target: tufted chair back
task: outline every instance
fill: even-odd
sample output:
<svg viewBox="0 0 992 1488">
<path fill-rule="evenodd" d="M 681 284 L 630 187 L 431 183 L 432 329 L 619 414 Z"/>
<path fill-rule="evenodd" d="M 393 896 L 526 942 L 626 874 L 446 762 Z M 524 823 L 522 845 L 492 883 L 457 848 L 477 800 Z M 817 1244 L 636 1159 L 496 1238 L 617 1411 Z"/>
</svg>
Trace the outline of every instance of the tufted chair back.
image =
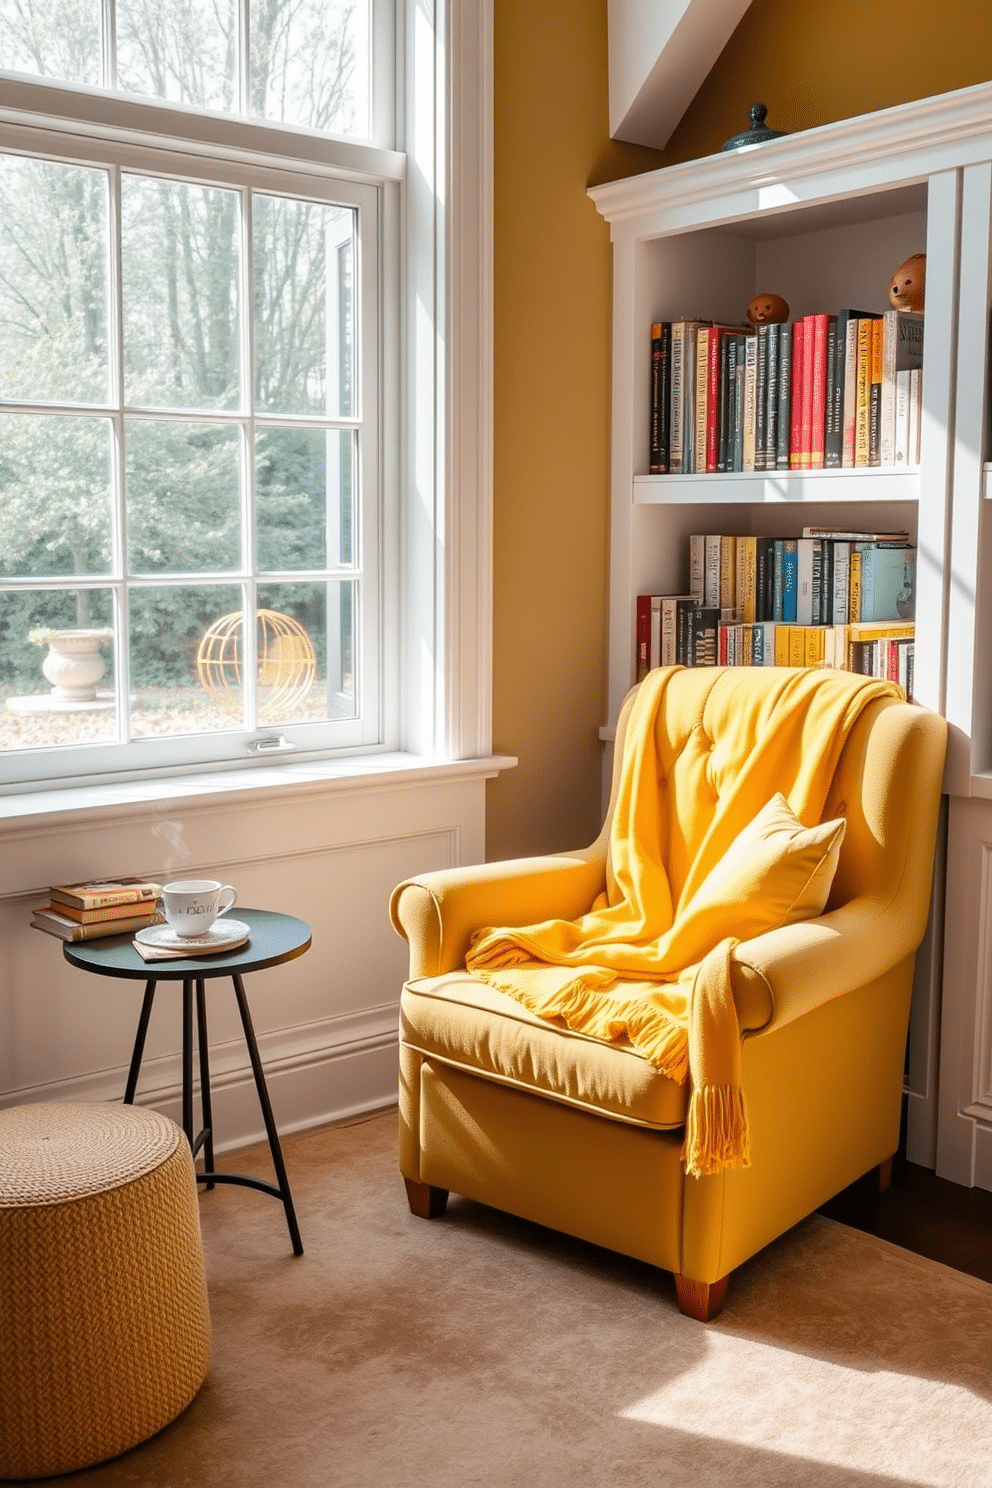
<svg viewBox="0 0 992 1488">
<path fill-rule="evenodd" d="M 698 668 L 680 670 L 666 691 L 656 730 L 660 795 L 666 815 L 662 837 L 668 844 L 666 865 L 675 902 L 679 902 L 689 869 L 711 824 L 717 804 L 739 766 L 726 745 L 733 736 L 739 710 L 766 678 L 771 683 L 778 669 Z M 921 733 L 906 725 L 906 708 L 895 699 L 879 699 L 866 708 L 852 731 L 837 765 L 822 819 L 845 816 L 848 823 L 828 910 L 867 894 L 886 904 L 907 888 L 914 903 L 926 902 L 917 885 L 904 882 L 906 871 L 920 860 L 908 858 L 910 827 L 903 797 L 886 787 L 896 755 L 896 773 L 915 768 L 926 745 Z M 610 831 L 617 798 L 628 721 L 636 689 L 626 699 L 617 725 L 611 797 L 603 827 L 592 852 L 608 856 Z M 755 813 L 766 803 L 755 797 Z"/>
</svg>

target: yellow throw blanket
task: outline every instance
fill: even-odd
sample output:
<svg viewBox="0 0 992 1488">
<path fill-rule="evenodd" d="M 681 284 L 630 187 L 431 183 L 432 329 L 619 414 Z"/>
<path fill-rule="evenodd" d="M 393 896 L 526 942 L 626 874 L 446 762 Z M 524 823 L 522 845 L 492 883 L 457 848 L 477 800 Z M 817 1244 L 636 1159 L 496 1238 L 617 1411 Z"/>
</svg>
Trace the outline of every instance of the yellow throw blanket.
<svg viewBox="0 0 992 1488">
<path fill-rule="evenodd" d="M 553 920 L 525 928 L 490 928 L 475 932 L 465 964 L 473 974 L 539 1014 L 597 1039 L 628 1042 L 667 1076 L 692 1083 L 683 1156 L 688 1173 L 699 1175 L 749 1163 L 747 1124 L 740 1078 L 740 1036 L 730 978 L 731 955 L 738 942 L 799 916 L 784 917 L 773 895 L 715 911 L 706 881 L 759 810 L 780 792 L 803 825 L 820 823 L 841 750 L 863 707 L 878 698 L 902 698 L 895 685 L 842 672 L 743 668 L 692 674 L 697 716 L 685 717 L 685 698 L 669 694 L 683 667 L 653 670 L 638 689 L 628 723 L 609 847 L 606 892 L 576 921 Z"/>
</svg>

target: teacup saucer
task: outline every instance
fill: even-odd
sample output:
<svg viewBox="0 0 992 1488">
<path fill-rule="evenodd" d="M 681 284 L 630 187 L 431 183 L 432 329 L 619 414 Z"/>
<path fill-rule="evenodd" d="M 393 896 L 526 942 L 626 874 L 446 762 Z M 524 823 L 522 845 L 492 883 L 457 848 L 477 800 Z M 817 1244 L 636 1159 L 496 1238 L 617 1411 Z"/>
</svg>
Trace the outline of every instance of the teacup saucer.
<svg viewBox="0 0 992 1488">
<path fill-rule="evenodd" d="M 250 928 L 248 924 L 224 916 L 217 920 L 209 930 L 193 936 L 180 936 L 171 926 L 165 925 L 150 926 L 138 931 L 134 938 L 143 944 L 164 949 L 188 951 L 190 955 L 194 955 L 230 949 L 242 944 L 249 938 Z"/>
</svg>

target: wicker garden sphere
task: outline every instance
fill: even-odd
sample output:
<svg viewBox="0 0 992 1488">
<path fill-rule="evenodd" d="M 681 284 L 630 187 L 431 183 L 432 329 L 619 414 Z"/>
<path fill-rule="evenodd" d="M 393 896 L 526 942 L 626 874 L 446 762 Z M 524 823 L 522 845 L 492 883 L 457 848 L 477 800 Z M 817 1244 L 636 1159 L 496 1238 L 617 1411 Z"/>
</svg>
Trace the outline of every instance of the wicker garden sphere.
<svg viewBox="0 0 992 1488">
<path fill-rule="evenodd" d="M 258 687 L 264 692 L 266 712 L 278 707 L 287 707 L 303 698 L 309 690 L 316 672 L 316 653 L 310 637 L 302 626 L 291 617 L 273 610 L 262 609 L 257 612 L 258 628 Z M 211 625 L 202 638 L 196 657 L 197 672 L 201 685 L 210 692 L 229 692 L 240 696 L 242 677 L 241 667 L 242 655 L 243 616 L 240 611 L 222 617 Z"/>
</svg>

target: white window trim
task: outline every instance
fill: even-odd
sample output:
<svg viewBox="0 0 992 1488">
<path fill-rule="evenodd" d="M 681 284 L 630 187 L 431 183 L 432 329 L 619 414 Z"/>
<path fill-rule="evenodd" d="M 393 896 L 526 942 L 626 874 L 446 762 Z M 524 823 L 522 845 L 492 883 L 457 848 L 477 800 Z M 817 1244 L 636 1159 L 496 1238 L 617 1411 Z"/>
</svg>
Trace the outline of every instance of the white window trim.
<svg viewBox="0 0 992 1488">
<path fill-rule="evenodd" d="M 491 756 L 492 616 L 492 420 L 493 0 L 398 0 L 397 32 L 408 58 L 406 93 L 397 108 L 404 123 L 408 168 L 400 199 L 385 193 L 385 211 L 399 213 L 408 268 L 405 343 L 397 367 L 384 367 L 384 404 L 394 377 L 405 410 L 406 436 L 383 449 L 383 483 L 404 478 L 400 531 L 385 538 L 398 544 L 400 645 L 385 652 L 382 683 L 385 695 L 399 698 L 398 748 L 379 758 L 374 754 L 314 766 L 321 775 L 370 777 L 402 768 L 443 771 L 451 761 L 475 762 L 475 773 L 489 775 L 515 761 Z M 326 156 L 358 180 L 403 174 L 397 152 L 336 140 L 326 144 Z M 59 810 L 94 810 L 94 788 L 104 809 L 145 796 L 140 781 L 60 781 Z M 147 782 L 147 798 L 162 800 L 163 791 L 210 790 L 206 771 L 165 772 Z M 253 786 L 286 789 L 285 772 L 249 761 L 240 772 L 227 767 L 217 789 L 231 791 L 233 776 L 258 771 Z M 213 149 L 237 154 L 251 123 L 218 117 Z M 113 125 L 114 99 L 92 93 L 92 125 L 120 137 Z M 6 79 L 1 116 L 29 122 L 15 79 Z M 0 797 L 0 815 L 8 826 L 31 811 L 28 793 Z M 155 105 L 148 105 L 149 131 L 154 132 Z"/>
</svg>

